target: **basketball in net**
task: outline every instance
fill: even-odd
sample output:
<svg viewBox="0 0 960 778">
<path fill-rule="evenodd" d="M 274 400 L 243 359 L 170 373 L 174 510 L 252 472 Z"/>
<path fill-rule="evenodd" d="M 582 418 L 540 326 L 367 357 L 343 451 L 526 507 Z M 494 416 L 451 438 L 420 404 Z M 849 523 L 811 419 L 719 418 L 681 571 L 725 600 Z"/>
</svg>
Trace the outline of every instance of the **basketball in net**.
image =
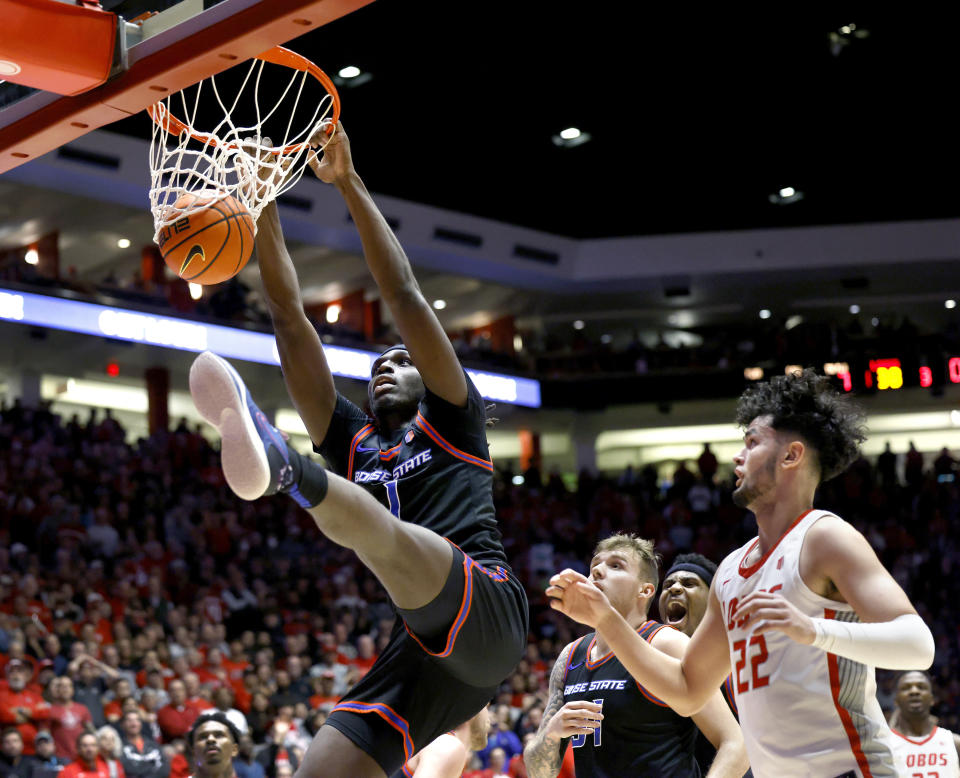
<svg viewBox="0 0 960 778">
<path fill-rule="evenodd" d="M 233 196 L 213 191 L 201 191 L 195 194 L 182 194 L 173 205 L 173 213 L 165 219 L 166 225 L 161 230 L 157 242 L 165 263 L 178 276 L 188 282 L 206 285 L 220 283 L 236 275 L 250 259 L 254 243 L 255 224 L 249 210 Z"/>
<path fill-rule="evenodd" d="M 157 243 L 168 266 L 182 279 L 198 284 L 214 284 L 232 277 L 242 269 L 251 256 L 257 221 L 264 207 L 300 181 L 309 153 L 320 153 L 340 116 L 340 100 L 333 82 L 314 63 L 279 45 L 251 60 L 247 67 L 239 66 L 213 75 L 147 108 L 155 124 L 150 149 L 151 182 L 150 199 Z"/>
</svg>

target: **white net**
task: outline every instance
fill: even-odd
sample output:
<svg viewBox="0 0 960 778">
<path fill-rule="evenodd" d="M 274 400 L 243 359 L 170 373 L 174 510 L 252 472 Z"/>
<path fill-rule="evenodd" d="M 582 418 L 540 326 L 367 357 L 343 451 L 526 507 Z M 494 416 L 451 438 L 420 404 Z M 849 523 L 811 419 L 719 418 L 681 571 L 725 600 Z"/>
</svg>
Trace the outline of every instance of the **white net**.
<svg viewBox="0 0 960 778">
<path fill-rule="evenodd" d="M 233 74 L 218 85 L 215 75 L 152 106 L 154 123 L 150 149 L 151 178 L 150 199 L 157 241 L 163 229 L 190 212 L 210 205 L 210 193 L 233 196 L 250 212 L 255 223 L 264 207 L 297 183 L 304 172 L 312 138 L 325 123 L 335 121 L 333 96 L 306 70 L 293 69 L 254 58 L 237 86 L 236 68 L 221 75 Z M 267 95 L 279 95 L 272 107 L 261 107 L 261 89 Z M 198 129 L 204 122 L 215 125 L 208 132 Z M 203 191 L 204 197 L 183 197 Z M 313 108 L 301 108 L 313 101 Z M 278 81 L 278 72 L 287 82 Z"/>
</svg>

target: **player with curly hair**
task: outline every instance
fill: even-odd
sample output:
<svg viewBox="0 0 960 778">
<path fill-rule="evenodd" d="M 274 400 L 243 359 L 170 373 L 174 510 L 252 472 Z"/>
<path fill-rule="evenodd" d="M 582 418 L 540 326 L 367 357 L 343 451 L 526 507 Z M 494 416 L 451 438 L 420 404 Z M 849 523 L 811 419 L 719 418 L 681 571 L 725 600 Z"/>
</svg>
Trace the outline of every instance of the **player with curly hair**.
<svg viewBox="0 0 960 778">
<path fill-rule="evenodd" d="M 683 715 L 698 711 L 730 673 L 752 770 L 755 776 L 897 776 L 892 751 L 892 736 L 876 700 L 875 667 L 902 669 L 929 668 L 935 654 L 933 637 L 899 585 L 884 568 L 863 535 L 835 514 L 812 508 L 818 484 L 842 472 L 855 459 L 864 435 L 863 413 L 810 369 L 753 386 L 739 400 L 736 419 L 744 429 L 744 446 L 735 458 L 736 502 L 756 514 L 758 536 L 726 557 L 713 577 L 707 609 L 682 658 L 667 657 L 642 641 L 592 582 L 571 569 L 554 576 L 547 591 L 554 608 L 598 630 L 629 672 L 651 692 Z"/>
</svg>

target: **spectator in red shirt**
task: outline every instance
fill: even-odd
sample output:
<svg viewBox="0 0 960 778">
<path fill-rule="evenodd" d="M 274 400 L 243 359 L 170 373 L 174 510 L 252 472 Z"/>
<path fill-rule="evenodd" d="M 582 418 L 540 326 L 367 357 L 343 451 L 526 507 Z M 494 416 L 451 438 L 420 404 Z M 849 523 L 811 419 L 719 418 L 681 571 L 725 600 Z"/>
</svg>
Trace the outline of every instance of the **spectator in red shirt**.
<svg viewBox="0 0 960 778">
<path fill-rule="evenodd" d="M 47 724 L 49 717 L 49 705 L 38 692 L 26 688 L 31 675 L 30 667 L 23 660 L 13 659 L 8 662 L 6 668 L 8 688 L 0 691 L 0 725 L 15 726 L 22 736 L 25 755 L 34 755 L 34 739 L 39 728 Z"/>
<path fill-rule="evenodd" d="M 87 707 L 74 701 L 74 683 L 68 676 L 54 678 L 50 685 L 50 694 L 52 701 L 49 711 L 50 719 L 49 728 L 56 747 L 57 754 L 73 761 L 77 759 L 76 744 L 77 737 L 82 733 L 94 731 L 91 713 Z"/>
<path fill-rule="evenodd" d="M 157 722 L 160 728 L 164 741 L 168 742 L 176 738 L 186 736 L 198 715 L 198 710 L 187 702 L 187 694 L 185 685 L 182 680 L 176 679 L 169 684 L 170 703 L 159 710 L 157 714 Z"/>
<path fill-rule="evenodd" d="M 59 774 L 59 778 L 124 778 L 121 768 L 117 771 L 117 775 L 111 775 L 111 771 L 106 761 L 98 755 L 98 743 L 96 735 L 92 733 L 82 733 L 77 739 L 75 744 L 78 758 L 66 766 Z"/>
<path fill-rule="evenodd" d="M 124 676 L 119 676 L 113 683 L 113 696 L 112 700 L 104 705 L 104 715 L 108 723 L 116 725 L 122 716 L 123 710 L 122 705 L 125 700 L 132 696 L 132 687 L 129 679 Z"/>
<path fill-rule="evenodd" d="M 371 635 L 366 634 L 358 637 L 357 644 L 358 653 L 356 657 L 350 660 L 350 663 L 358 669 L 361 677 L 370 669 L 377 659 L 375 641 Z"/>
<path fill-rule="evenodd" d="M 312 677 L 312 681 L 314 694 L 309 698 L 309 702 L 311 709 L 322 709 L 329 713 L 329 712 L 340 698 L 333 692 L 335 680 L 335 673 L 331 670 L 324 670 L 321 675 Z"/>
<path fill-rule="evenodd" d="M 206 709 L 211 706 L 210 700 L 205 697 L 201 686 L 201 682 L 197 674 L 193 672 L 188 672 L 183 677 L 185 687 L 187 696 L 187 702 L 198 712 Z"/>
</svg>

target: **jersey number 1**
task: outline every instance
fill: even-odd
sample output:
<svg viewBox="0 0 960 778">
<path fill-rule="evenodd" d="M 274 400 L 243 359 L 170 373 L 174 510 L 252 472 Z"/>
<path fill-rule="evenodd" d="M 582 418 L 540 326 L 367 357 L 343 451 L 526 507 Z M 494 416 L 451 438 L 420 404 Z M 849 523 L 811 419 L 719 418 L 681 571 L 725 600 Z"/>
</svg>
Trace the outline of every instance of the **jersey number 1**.
<svg viewBox="0 0 960 778">
<path fill-rule="evenodd" d="M 583 733 L 572 737 L 570 741 L 572 747 L 577 748 L 582 747 L 586 741 L 587 733 Z M 594 729 L 592 734 L 593 738 L 593 746 L 596 748 L 601 746 L 601 723 Z M 594 703 L 600 705 L 602 709 L 603 702 L 603 698 L 593 700 Z"/>
<path fill-rule="evenodd" d="M 389 510 L 395 517 L 400 518 L 400 501 L 398 491 L 398 484 L 397 480 L 385 481 L 384 486 L 386 490 Z"/>
</svg>

